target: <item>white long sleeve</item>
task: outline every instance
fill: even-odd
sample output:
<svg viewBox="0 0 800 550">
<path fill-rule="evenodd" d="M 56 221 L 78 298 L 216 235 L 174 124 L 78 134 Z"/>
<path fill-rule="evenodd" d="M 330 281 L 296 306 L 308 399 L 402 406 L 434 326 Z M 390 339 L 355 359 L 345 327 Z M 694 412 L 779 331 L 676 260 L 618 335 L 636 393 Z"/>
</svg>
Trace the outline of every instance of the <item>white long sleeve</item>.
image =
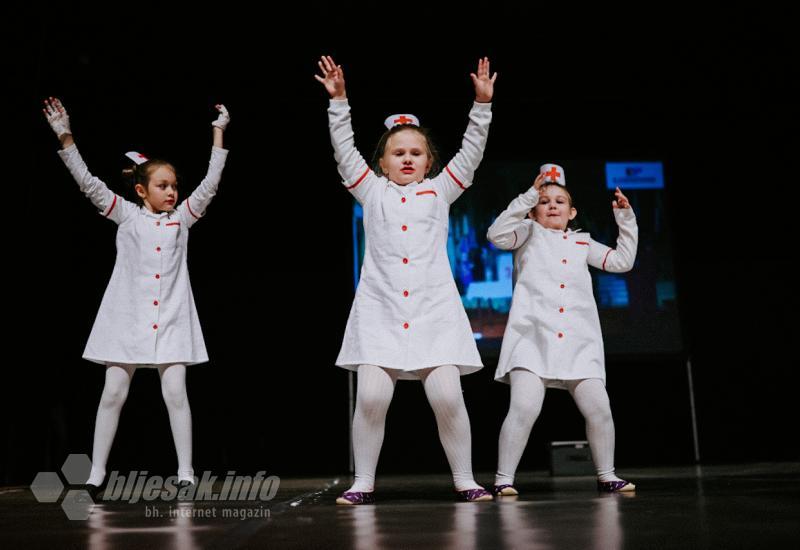
<svg viewBox="0 0 800 550">
<path fill-rule="evenodd" d="M 612 248 L 591 239 L 588 260 L 589 265 L 608 272 L 621 273 L 630 271 L 633 267 L 635 261 L 638 243 L 638 225 L 632 208 L 622 209 L 614 209 L 614 214 L 619 230 L 619 234 L 617 239 L 616 248 Z"/>
<path fill-rule="evenodd" d="M 529 237 L 531 230 L 531 222 L 527 217 L 539 200 L 539 193 L 535 188 L 531 187 L 524 193 L 513 199 L 507 208 L 495 220 L 487 231 L 487 238 L 498 248 L 505 250 L 512 250 L 520 247 Z"/>
<path fill-rule="evenodd" d="M 359 203 L 364 203 L 367 195 L 373 186 L 369 185 L 376 177 L 361 154 L 355 146 L 354 133 L 352 127 L 349 102 L 345 100 L 330 100 L 328 112 L 330 136 L 339 173 L 342 178 L 342 183 L 353 195 Z"/>
<path fill-rule="evenodd" d="M 451 205 L 473 182 L 474 173 L 477 169 L 482 159 L 488 137 L 489 126 L 492 118 L 491 103 L 482 103 L 474 102 L 469 114 L 469 122 L 463 138 L 461 148 L 445 167 L 443 171 L 432 180 L 436 190 L 443 195 L 447 202 Z"/>
<path fill-rule="evenodd" d="M 77 146 L 74 144 L 57 152 L 78 184 L 80 189 L 98 209 L 100 214 L 111 219 L 119 224 L 125 219 L 131 210 L 137 208 L 134 204 L 121 198 L 108 188 L 104 182 L 91 174 L 79 152 Z"/>
<path fill-rule="evenodd" d="M 177 209 L 184 217 L 187 221 L 188 225 L 191 226 L 204 215 L 206 209 L 216 194 L 228 153 L 228 150 L 216 147 L 212 147 L 207 174 L 190 196 L 179 205 Z"/>
</svg>

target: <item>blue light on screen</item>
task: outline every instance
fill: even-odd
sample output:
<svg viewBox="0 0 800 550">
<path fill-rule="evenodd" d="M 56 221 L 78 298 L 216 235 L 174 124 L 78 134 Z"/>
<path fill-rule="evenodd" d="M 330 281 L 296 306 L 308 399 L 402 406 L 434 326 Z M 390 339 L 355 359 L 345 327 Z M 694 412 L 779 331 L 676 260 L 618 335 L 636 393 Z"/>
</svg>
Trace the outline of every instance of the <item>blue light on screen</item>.
<svg viewBox="0 0 800 550">
<path fill-rule="evenodd" d="M 663 164 L 660 162 L 606 162 L 606 178 L 607 188 L 612 190 L 618 187 L 625 189 L 664 189 Z"/>
</svg>

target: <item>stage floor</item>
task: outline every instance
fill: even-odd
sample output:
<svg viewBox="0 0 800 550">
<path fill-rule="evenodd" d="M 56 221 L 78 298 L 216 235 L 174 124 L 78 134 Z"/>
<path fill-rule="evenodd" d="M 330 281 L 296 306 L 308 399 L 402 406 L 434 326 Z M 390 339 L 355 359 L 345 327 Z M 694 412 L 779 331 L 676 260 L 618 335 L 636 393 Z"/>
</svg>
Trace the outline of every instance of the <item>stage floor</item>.
<svg viewBox="0 0 800 550">
<path fill-rule="evenodd" d="M 544 472 L 522 473 L 516 480 L 521 496 L 484 503 L 455 503 L 448 475 L 380 476 L 375 505 L 337 506 L 334 498 L 349 486 L 349 479 L 282 479 L 275 498 L 266 502 L 198 501 L 106 502 L 92 506 L 87 520 L 69 520 L 62 508 L 64 494 L 57 503 L 41 504 L 27 487 L 0 487 L 0 549 L 71 548 L 107 549 L 146 548 L 299 548 L 337 548 L 378 550 L 383 548 L 490 549 L 592 549 L 613 550 L 619 548 L 667 549 L 712 548 L 797 548 L 800 543 L 800 463 L 763 463 L 738 465 L 634 469 L 619 472 L 639 486 L 635 494 L 597 494 L 593 477 L 551 477 Z M 482 473 L 477 480 L 489 483 L 493 476 Z"/>
</svg>

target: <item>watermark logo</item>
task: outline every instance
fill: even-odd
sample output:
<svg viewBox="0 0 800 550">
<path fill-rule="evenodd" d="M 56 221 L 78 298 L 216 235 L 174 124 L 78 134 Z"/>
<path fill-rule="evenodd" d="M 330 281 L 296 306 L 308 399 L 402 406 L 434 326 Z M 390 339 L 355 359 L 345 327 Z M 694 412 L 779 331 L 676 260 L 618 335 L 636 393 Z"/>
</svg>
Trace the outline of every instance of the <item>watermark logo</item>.
<svg viewBox="0 0 800 550">
<path fill-rule="evenodd" d="M 126 502 L 131 504 L 158 501 L 165 502 L 176 501 L 255 502 L 271 501 L 276 495 L 281 481 L 278 476 L 267 476 L 265 471 L 260 471 L 253 475 L 239 475 L 234 471 L 229 471 L 222 478 L 207 471 L 190 483 L 179 481 L 177 476 L 148 475 L 148 471 L 134 471 L 123 473 L 110 471 L 105 486 L 94 498 L 87 490 L 81 488 L 90 475 L 91 461 L 86 454 L 69 454 L 60 471 L 67 484 L 65 484 L 57 472 L 39 472 L 32 482 L 30 488 L 37 501 L 43 503 L 55 503 L 64 494 L 61 506 L 69 520 L 87 520 L 95 504 L 106 502 Z"/>
<path fill-rule="evenodd" d="M 44 503 L 56 503 L 66 488 L 57 472 L 38 472 L 30 486 L 32 492 L 37 501 Z M 61 503 L 62 509 L 69 520 L 86 520 L 91 513 L 94 503 L 90 495 L 86 490 L 78 489 L 68 489 Z M 91 462 L 88 456 L 84 454 L 70 454 L 62 465 L 61 472 L 68 485 L 76 486 L 85 482 L 89 475 L 91 468 Z"/>
</svg>

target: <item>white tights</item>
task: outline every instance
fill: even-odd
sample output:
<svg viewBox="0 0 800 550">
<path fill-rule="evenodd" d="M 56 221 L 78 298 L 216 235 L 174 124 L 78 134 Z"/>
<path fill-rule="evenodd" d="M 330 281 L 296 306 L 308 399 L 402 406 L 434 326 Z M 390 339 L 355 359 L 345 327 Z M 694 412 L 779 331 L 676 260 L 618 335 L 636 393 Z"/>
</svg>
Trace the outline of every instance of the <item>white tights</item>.
<svg viewBox="0 0 800 550">
<path fill-rule="evenodd" d="M 355 469 L 355 481 L 349 491 L 369 492 L 374 490 L 376 468 L 384 436 L 385 420 L 399 371 L 371 365 L 360 365 L 357 372 L 358 387 L 353 427 L 353 438 Z M 471 461 L 471 438 L 470 425 L 461 390 L 459 369 L 452 364 L 419 371 L 426 395 L 435 415 L 440 438 L 452 472 L 455 488 L 459 491 L 481 487 L 474 480 Z"/>
<path fill-rule="evenodd" d="M 499 440 L 498 470 L 495 481 L 495 485 L 513 484 L 515 473 L 528 440 L 532 428 L 541 410 L 546 388 L 540 377 L 526 369 L 515 369 L 510 372 L 511 397 L 509 411 L 502 427 Z M 614 455 L 615 433 L 608 396 L 603 382 L 599 379 L 586 379 L 566 381 L 568 389 L 586 422 L 586 433 L 599 481 L 613 481 L 620 479 L 614 475 Z"/>
<path fill-rule="evenodd" d="M 97 413 L 94 436 L 91 473 L 87 482 L 98 486 L 102 484 L 106 474 L 106 464 L 116 431 L 121 410 L 127 396 L 130 383 L 137 365 L 107 365 L 104 387 Z M 191 413 L 187 396 L 185 380 L 186 368 L 183 364 L 157 366 L 161 382 L 162 395 L 167 408 L 178 459 L 178 480 L 193 480 L 194 474 L 192 464 Z"/>
</svg>

